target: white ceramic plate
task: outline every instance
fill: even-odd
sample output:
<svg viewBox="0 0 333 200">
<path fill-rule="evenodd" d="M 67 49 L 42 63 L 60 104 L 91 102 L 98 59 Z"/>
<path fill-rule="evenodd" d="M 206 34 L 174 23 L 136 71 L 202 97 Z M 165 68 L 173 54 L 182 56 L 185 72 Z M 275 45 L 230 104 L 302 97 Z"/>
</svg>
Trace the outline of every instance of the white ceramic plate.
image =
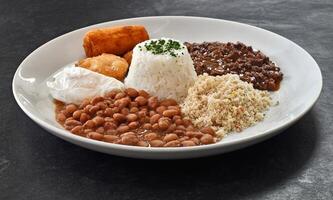
<svg viewBox="0 0 333 200">
<path fill-rule="evenodd" d="M 21 64 L 16 71 L 12 85 L 15 98 L 18 104 L 29 117 L 46 130 L 58 137 L 70 142 L 86 148 L 110 154 L 129 157 L 155 159 L 172 159 L 198 157 L 222 153 L 234 150 L 262 141 L 275 135 L 291 125 L 306 113 L 313 105 L 319 96 L 322 86 L 322 78 L 320 70 L 314 59 L 303 49 L 293 42 L 281 36 L 263 29 L 240 23 L 216 19 L 194 17 L 167 16 L 163 17 L 146 17 L 112 21 L 91 26 L 74 31 L 61 36 L 43 45 L 30 54 Z M 252 127 L 247 129 L 240 133 L 231 134 L 218 143 L 210 145 L 181 148 L 148 148 L 111 144 L 93 140 L 77 136 L 65 130 L 55 121 L 54 106 L 45 84 L 47 78 L 62 67 L 84 57 L 82 42 L 83 35 L 90 29 L 120 25 L 130 25 L 139 24 L 146 26 L 151 38 L 168 37 L 186 41 L 200 42 L 207 41 L 242 42 L 262 51 L 274 61 L 281 69 L 284 74 L 284 78 L 279 91 L 274 93 L 274 98 L 279 99 L 279 105 L 271 108 L 263 122 L 259 123 Z"/>
</svg>

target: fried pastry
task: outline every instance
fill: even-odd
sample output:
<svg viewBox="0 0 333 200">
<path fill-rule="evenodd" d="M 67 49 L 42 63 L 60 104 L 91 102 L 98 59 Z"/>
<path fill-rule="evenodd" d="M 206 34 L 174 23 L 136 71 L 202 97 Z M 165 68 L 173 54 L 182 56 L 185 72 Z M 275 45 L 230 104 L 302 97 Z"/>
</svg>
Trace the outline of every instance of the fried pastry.
<svg viewBox="0 0 333 200">
<path fill-rule="evenodd" d="M 113 77 L 117 79 L 122 81 L 124 79 L 128 69 L 128 65 L 127 61 L 123 58 L 112 54 L 108 54 L 104 53 L 102 55 L 90 58 L 82 59 L 75 65 L 81 67 L 103 74 L 107 76 Z"/>
<path fill-rule="evenodd" d="M 87 57 L 97 56 L 103 53 L 107 53 L 114 54 L 120 56 L 133 49 L 135 45 L 141 42 L 149 39 L 149 36 L 145 28 L 142 26 L 134 25 L 136 26 L 120 26 L 109 28 L 94 29 L 86 33 L 83 42 L 83 46 Z"/>
<path fill-rule="evenodd" d="M 128 62 L 129 66 L 131 63 L 133 51 L 132 50 L 123 55 L 123 58 Z"/>
</svg>

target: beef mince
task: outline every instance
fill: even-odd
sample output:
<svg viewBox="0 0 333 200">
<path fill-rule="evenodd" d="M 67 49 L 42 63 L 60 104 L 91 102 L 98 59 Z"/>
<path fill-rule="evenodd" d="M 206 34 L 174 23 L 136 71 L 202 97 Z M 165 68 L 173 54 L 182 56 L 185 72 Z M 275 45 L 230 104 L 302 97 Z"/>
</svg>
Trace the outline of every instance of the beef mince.
<svg viewBox="0 0 333 200">
<path fill-rule="evenodd" d="M 227 42 L 229 43 L 214 42 L 192 43 L 185 42 L 194 64 L 195 70 L 198 75 L 205 73 L 215 76 L 220 75 L 224 75 L 230 73 L 239 75 L 241 80 L 248 82 L 253 84 L 254 88 L 262 90 L 277 91 L 284 74 L 280 73 L 280 68 L 275 65 L 269 58 L 259 51 L 254 51 L 251 46 L 247 46 L 244 44 L 239 42 L 235 43 Z"/>
</svg>

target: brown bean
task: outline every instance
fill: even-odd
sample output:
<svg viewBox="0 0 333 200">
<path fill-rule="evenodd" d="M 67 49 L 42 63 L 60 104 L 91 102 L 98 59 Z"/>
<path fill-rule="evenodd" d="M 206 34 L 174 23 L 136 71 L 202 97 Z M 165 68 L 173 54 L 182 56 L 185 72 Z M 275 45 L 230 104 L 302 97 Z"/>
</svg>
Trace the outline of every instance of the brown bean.
<svg viewBox="0 0 333 200">
<path fill-rule="evenodd" d="M 107 95 L 105 95 L 107 98 L 114 99 L 116 95 L 118 92 L 117 90 L 113 90 L 111 91 L 105 94 Z"/>
<path fill-rule="evenodd" d="M 151 120 L 150 119 L 149 117 L 142 117 L 140 118 L 139 116 L 139 122 L 142 124 L 147 123 Z"/>
<path fill-rule="evenodd" d="M 66 120 L 66 118 L 65 114 L 61 113 L 58 113 L 56 117 L 56 120 L 62 123 Z"/>
<path fill-rule="evenodd" d="M 122 122 L 126 120 L 126 116 L 120 113 L 115 113 L 113 116 L 114 119 L 118 122 Z"/>
<path fill-rule="evenodd" d="M 190 139 L 188 136 L 184 136 L 178 139 L 181 143 L 182 142 Z"/>
<path fill-rule="evenodd" d="M 181 142 L 182 146 L 186 147 L 189 146 L 196 146 L 196 145 L 193 141 L 189 140 L 185 140 L 187 141 L 183 141 Z"/>
<path fill-rule="evenodd" d="M 176 130 L 172 132 L 176 133 L 174 134 L 181 135 L 182 135 L 186 132 L 183 130 Z"/>
<path fill-rule="evenodd" d="M 113 113 L 118 113 L 120 111 L 119 107 L 115 107 L 111 108 Z"/>
<path fill-rule="evenodd" d="M 193 125 L 189 125 L 186 129 L 188 131 L 196 131 L 197 130 L 196 127 L 195 129 Z"/>
<path fill-rule="evenodd" d="M 126 87 L 125 92 L 129 97 L 133 98 L 137 97 L 139 93 L 138 92 L 136 89 L 132 88 L 127 88 Z"/>
<path fill-rule="evenodd" d="M 148 147 L 149 145 L 149 143 L 145 141 L 139 140 L 141 141 L 138 141 L 137 145 L 140 146 L 144 147 Z"/>
<path fill-rule="evenodd" d="M 170 134 L 166 134 L 164 138 L 163 139 L 164 142 L 168 142 L 173 140 L 177 140 L 178 138 L 177 134 L 171 133 Z"/>
<path fill-rule="evenodd" d="M 214 139 L 212 135 L 208 134 L 204 134 L 200 139 L 201 143 L 204 144 L 209 144 L 214 143 Z"/>
<path fill-rule="evenodd" d="M 193 141 L 196 145 L 200 144 L 200 140 L 197 138 L 194 137 L 189 140 Z"/>
<path fill-rule="evenodd" d="M 179 114 L 178 110 L 172 110 L 174 109 L 170 110 L 167 110 L 163 111 L 163 116 L 172 118 L 174 116 Z"/>
<path fill-rule="evenodd" d="M 106 117 L 104 118 L 105 122 L 115 122 L 115 120 L 111 117 Z"/>
<path fill-rule="evenodd" d="M 68 104 L 65 108 L 66 112 L 70 114 L 74 113 L 78 108 L 76 105 L 72 104 Z"/>
<path fill-rule="evenodd" d="M 125 107 L 126 108 L 122 108 L 120 112 L 121 112 L 121 114 L 125 115 L 125 116 L 129 114 L 129 109 Z"/>
<path fill-rule="evenodd" d="M 138 118 L 139 117 L 135 114 L 128 114 L 126 117 L 128 122 L 132 122 L 137 120 Z"/>
<path fill-rule="evenodd" d="M 104 124 L 104 118 L 99 116 L 97 116 L 93 118 L 93 122 L 94 122 L 96 126 L 100 126 Z"/>
<path fill-rule="evenodd" d="M 139 122 L 135 121 L 131 122 L 128 124 L 128 125 L 130 129 L 135 129 L 139 127 Z"/>
<path fill-rule="evenodd" d="M 161 130 L 165 130 L 169 128 L 170 124 L 170 120 L 166 119 L 168 118 L 163 117 L 159 119 L 158 124 L 158 125 Z"/>
<path fill-rule="evenodd" d="M 118 133 L 118 131 L 113 129 L 109 129 L 108 131 L 107 129 L 105 134 L 112 135 L 117 135 Z"/>
<path fill-rule="evenodd" d="M 83 132 L 83 127 L 80 125 L 76 126 L 70 131 L 73 133 L 77 135 L 81 135 Z"/>
<path fill-rule="evenodd" d="M 183 119 L 184 125 L 186 127 L 193 124 L 192 123 L 189 119 L 188 119 Z"/>
<path fill-rule="evenodd" d="M 135 135 L 129 135 L 121 137 L 121 143 L 127 145 L 135 145 L 137 144 L 139 140 L 138 139 Z"/>
<path fill-rule="evenodd" d="M 117 139 L 118 141 L 119 137 L 115 135 L 104 135 L 103 141 L 104 140 L 105 142 L 114 143 Z"/>
<path fill-rule="evenodd" d="M 103 101 L 105 99 L 101 96 L 97 96 L 95 97 L 91 100 L 91 104 L 95 105 L 96 104 L 99 102 Z"/>
<path fill-rule="evenodd" d="M 147 111 L 139 111 L 138 113 L 138 117 L 141 118 L 143 118 L 147 116 Z"/>
<path fill-rule="evenodd" d="M 177 140 L 172 140 L 174 141 L 170 141 L 165 144 L 164 143 L 164 147 L 178 147 L 182 144 Z"/>
<path fill-rule="evenodd" d="M 95 124 L 93 120 L 88 120 L 84 123 L 83 127 L 86 129 L 90 129 L 95 127 Z"/>
<path fill-rule="evenodd" d="M 162 147 L 164 144 L 165 143 L 161 140 L 153 140 L 149 142 L 152 147 Z"/>
<path fill-rule="evenodd" d="M 183 120 L 181 119 L 177 119 L 176 121 L 175 119 L 175 124 L 178 125 L 183 125 Z"/>
<path fill-rule="evenodd" d="M 131 107 L 130 109 L 130 113 L 137 113 L 139 111 L 138 107 Z"/>
<path fill-rule="evenodd" d="M 114 98 L 115 99 L 117 100 L 118 99 L 124 98 L 126 95 L 124 92 L 120 92 L 116 94 Z"/>
<path fill-rule="evenodd" d="M 103 139 L 104 137 L 104 135 L 96 132 L 89 132 L 87 135 L 88 138 L 96 140 L 100 140 L 99 141 Z"/>
<path fill-rule="evenodd" d="M 104 129 L 107 130 L 113 130 L 117 128 L 117 125 L 115 123 L 111 122 L 105 122 L 104 125 Z"/>
<path fill-rule="evenodd" d="M 104 110 L 108 107 L 104 102 L 97 102 L 99 103 L 94 104 L 100 108 L 98 109 Z"/>
<path fill-rule="evenodd" d="M 143 90 L 139 90 L 138 93 L 138 95 L 144 97 L 145 98 L 149 98 L 149 94 L 145 91 Z"/>
<path fill-rule="evenodd" d="M 157 97 L 155 96 L 151 97 L 148 99 L 148 107 L 152 109 L 156 109 L 159 105 L 159 102 Z"/>
<path fill-rule="evenodd" d="M 133 101 L 131 102 L 130 102 L 129 106 L 130 108 L 135 107 L 139 107 L 139 104 L 137 102 Z"/>
<path fill-rule="evenodd" d="M 150 110 L 149 112 L 149 116 L 151 117 L 156 114 L 157 114 L 154 110 Z"/>
<path fill-rule="evenodd" d="M 130 128 L 126 125 L 121 125 L 123 126 L 119 126 L 117 129 L 118 132 L 120 133 L 124 133 L 128 131 L 129 131 Z"/>
<path fill-rule="evenodd" d="M 177 104 L 177 102 L 173 99 L 165 99 L 161 101 L 160 104 L 160 105 L 168 107 L 169 106 L 176 106 Z"/>
<path fill-rule="evenodd" d="M 91 132 L 95 132 L 91 129 L 83 129 L 83 133 L 86 135 Z"/>
<path fill-rule="evenodd" d="M 174 115 L 172 119 L 175 123 L 176 120 L 181 119 L 182 119 L 181 116 L 177 115 L 176 115 L 175 116 Z"/>
<path fill-rule="evenodd" d="M 167 130 L 165 131 L 169 133 L 171 132 L 174 132 L 176 129 L 176 124 L 171 124 Z"/>
<path fill-rule="evenodd" d="M 168 108 L 165 106 L 160 106 L 156 108 L 156 110 L 159 114 L 163 114 L 163 112 Z"/>
<path fill-rule="evenodd" d="M 152 125 L 152 129 L 154 130 L 158 130 L 159 128 L 159 127 L 158 123 L 156 123 Z"/>
<path fill-rule="evenodd" d="M 81 115 L 83 111 L 81 110 L 76 110 L 73 114 L 73 118 L 77 120 L 79 120 Z"/>
<path fill-rule="evenodd" d="M 120 137 L 128 136 L 131 135 L 136 136 L 134 132 L 126 132 L 122 134 L 121 133 Z"/>
<path fill-rule="evenodd" d="M 100 109 L 98 106 L 93 106 L 89 109 L 89 113 L 93 115 L 94 114 Z"/>
<path fill-rule="evenodd" d="M 170 110 L 175 110 L 180 111 L 180 107 L 178 106 L 168 106 L 167 109 Z"/>
<path fill-rule="evenodd" d="M 144 139 L 148 141 L 152 141 L 153 140 L 158 139 L 158 135 L 156 133 L 152 132 L 150 133 L 149 133 L 145 135 L 144 134 Z"/>
<path fill-rule="evenodd" d="M 185 131 L 186 130 L 185 126 L 181 125 L 177 125 L 176 129 L 179 130 Z"/>
<path fill-rule="evenodd" d="M 72 119 L 68 119 L 65 121 L 65 125 L 68 126 L 76 126 L 81 125 L 83 124 L 79 121 Z"/>
<path fill-rule="evenodd" d="M 203 133 L 196 131 L 186 131 L 185 135 L 191 138 L 191 137 L 195 137 L 199 139 L 204 135 Z"/>
<path fill-rule="evenodd" d="M 150 123 L 153 124 L 157 123 L 161 116 L 159 115 L 161 114 L 157 114 L 153 115 L 150 119 Z"/>
<path fill-rule="evenodd" d="M 201 131 L 201 132 L 205 134 L 209 134 L 213 136 L 215 136 L 216 135 L 214 130 L 210 127 L 205 127 L 199 130 Z"/>
<path fill-rule="evenodd" d="M 93 106 L 89 104 L 85 106 L 83 110 L 84 113 L 89 113 L 89 111 Z"/>
<path fill-rule="evenodd" d="M 112 117 L 113 115 L 114 114 L 112 109 L 110 108 L 106 108 L 104 111 L 104 115 L 107 116 Z"/>
<path fill-rule="evenodd" d="M 139 107 L 140 111 L 146 111 L 144 112 L 148 113 L 148 109 L 149 110 L 147 106 L 141 106 Z"/>
<path fill-rule="evenodd" d="M 90 116 L 86 113 L 82 113 L 80 117 L 80 121 L 81 123 L 85 123 L 86 121 L 90 119 Z"/>
<path fill-rule="evenodd" d="M 139 106 L 143 106 L 147 104 L 147 99 L 146 98 L 142 96 L 139 96 L 135 98 L 135 102 L 137 102 Z"/>
<path fill-rule="evenodd" d="M 102 110 L 100 110 L 96 112 L 96 115 L 100 117 L 104 117 L 104 111 Z"/>
<path fill-rule="evenodd" d="M 142 129 L 150 130 L 152 127 L 153 126 L 149 123 L 145 123 L 142 127 L 144 128 Z"/>
<path fill-rule="evenodd" d="M 81 103 L 79 107 L 81 109 L 85 108 L 89 103 L 90 105 L 90 100 L 88 99 L 84 99 Z"/>
<path fill-rule="evenodd" d="M 94 131 L 102 134 L 104 134 L 105 130 L 103 127 L 99 127 Z"/>
</svg>

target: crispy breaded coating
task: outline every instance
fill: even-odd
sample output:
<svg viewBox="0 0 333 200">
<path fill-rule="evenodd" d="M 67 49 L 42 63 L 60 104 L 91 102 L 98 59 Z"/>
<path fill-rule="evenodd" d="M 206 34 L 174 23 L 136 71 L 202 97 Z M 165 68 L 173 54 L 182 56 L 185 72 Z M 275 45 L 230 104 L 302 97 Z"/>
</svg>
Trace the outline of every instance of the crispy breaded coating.
<svg viewBox="0 0 333 200">
<path fill-rule="evenodd" d="M 117 79 L 122 81 L 124 79 L 128 69 L 128 65 L 127 61 L 123 58 L 112 54 L 108 54 L 104 53 L 102 55 L 90 58 L 83 59 L 79 61 L 75 65 L 81 67 L 106 75 L 107 76 L 113 77 Z"/>
<path fill-rule="evenodd" d="M 130 66 L 132 58 L 133 50 L 132 50 L 123 55 L 123 57 L 128 63 Z"/>
<path fill-rule="evenodd" d="M 95 29 L 90 31 L 85 34 L 83 41 L 83 45 L 87 57 L 91 57 L 99 55 L 103 53 L 107 53 L 114 54 L 120 56 L 133 49 L 135 45 L 141 42 L 149 39 L 149 36 L 145 28 L 142 26 L 134 25 L 136 26 L 119 26 L 108 28 Z"/>
</svg>

